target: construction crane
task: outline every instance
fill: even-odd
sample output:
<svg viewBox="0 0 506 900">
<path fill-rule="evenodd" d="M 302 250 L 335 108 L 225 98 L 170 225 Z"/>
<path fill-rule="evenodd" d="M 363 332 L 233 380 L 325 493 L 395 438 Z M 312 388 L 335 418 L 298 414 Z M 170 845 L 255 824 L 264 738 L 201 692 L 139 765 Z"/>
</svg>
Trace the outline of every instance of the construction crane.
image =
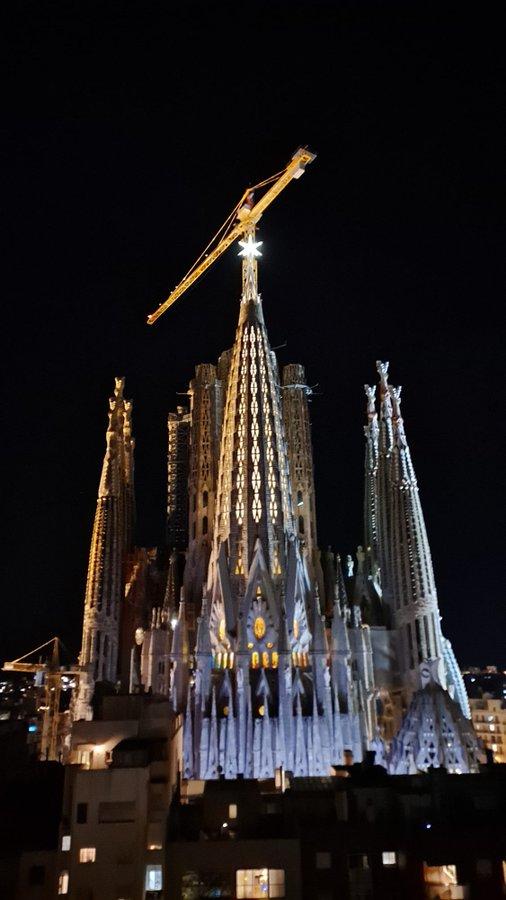
<svg viewBox="0 0 506 900">
<path fill-rule="evenodd" d="M 69 676 L 78 677 L 80 669 L 72 667 L 68 668 L 60 666 L 60 641 L 59 637 L 55 637 L 19 658 L 13 661 L 6 661 L 2 667 L 3 671 L 11 671 L 36 674 L 43 678 L 44 692 L 44 704 L 40 707 L 43 711 L 41 739 L 39 757 L 43 760 L 58 760 L 58 735 L 60 700 L 62 685 L 62 676 Z M 39 656 L 38 662 L 26 662 L 27 658 L 53 645 L 49 661 L 43 662 Z"/>
<path fill-rule="evenodd" d="M 147 322 L 151 325 L 216 261 L 235 240 L 245 236 L 254 234 L 254 229 L 265 210 L 293 179 L 298 179 L 305 172 L 305 167 L 315 159 L 316 155 L 305 148 L 299 148 L 284 169 L 262 182 L 247 189 L 224 223 L 191 268 L 172 292 L 165 302 L 161 303 L 156 311 L 148 316 Z M 267 185 L 271 186 L 255 204 L 254 200 L 254 191 Z"/>
</svg>

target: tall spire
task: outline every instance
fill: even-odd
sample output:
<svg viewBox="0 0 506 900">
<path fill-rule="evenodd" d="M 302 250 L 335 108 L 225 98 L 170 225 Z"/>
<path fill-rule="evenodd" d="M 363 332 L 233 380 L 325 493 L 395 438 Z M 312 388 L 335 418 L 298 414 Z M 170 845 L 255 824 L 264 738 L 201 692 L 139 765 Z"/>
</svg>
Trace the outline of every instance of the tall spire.
<svg viewBox="0 0 506 900">
<path fill-rule="evenodd" d="M 364 512 L 364 536 L 371 577 L 377 582 L 378 568 L 381 574 L 381 593 L 386 625 L 392 622 L 391 546 L 390 534 L 391 528 L 390 501 L 391 497 L 390 465 L 393 451 L 392 412 L 390 393 L 387 379 L 389 363 L 376 363 L 381 376 L 379 391 L 380 422 L 376 406 L 376 387 L 364 386 L 367 399 L 367 424 L 364 429 L 366 440 Z"/>
<path fill-rule="evenodd" d="M 172 666 L 171 675 L 171 700 L 174 711 L 179 712 L 184 709 L 184 703 L 187 697 L 189 672 L 188 671 L 188 636 L 186 622 L 186 614 L 184 596 L 184 591 L 182 588 L 179 609 L 179 614 L 173 628 L 173 635 L 171 653 Z"/>
<path fill-rule="evenodd" d="M 298 364 L 291 364 L 284 367 L 283 372 L 282 400 L 284 425 L 286 434 L 292 492 L 293 513 L 297 532 L 310 564 L 319 570 L 319 554 L 317 548 L 316 511 L 311 430 L 308 402 L 313 390 L 307 385 L 304 367 Z"/>
<path fill-rule="evenodd" d="M 281 575 L 284 566 L 285 538 L 293 533 L 293 521 L 289 491 L 288 464 L 280 407 L 279 382 L 276 361 L 270 348 L 263 317 L 261 300 L 257 286 L 257 257 L 261 254 L 252 229 L 241 242 L 243 263 L 243 289 L 238 327 L 232 354 L 225 406 L 220 456 L 214 537 L 216 560 L 221 544 L 228 542 L 229 571 L 233 580 L 244 582 L 251 563 L 256 540 L 260 538 L 273 577 Z"/>
<path fill-rule="evenodd" d="M 184 574 L 185 597 L 191 633 L 194 629 L 195 616 L 198 616 L 202 591 L 202 584 L 206 580 L 213 535 L 220 433 L 222 413 L 222 381 L 217 375 L 216 366 L 209 364 L 199 364 L 187 390 L 190 398 L 191 439 L 189 443 L 189 470 L 182 486 L 189 510 L 188 546 Z"/>
<path fill-rule="evenodd" d="M 439 683 L 446 687 L 439 609 L 430 549 L 416 478 L 401 412 L 401 388 L 388 384 L 388 363 L 377 362 L 377 369 L 380 376 L 380 418 L 378 439 L 379 453 L 377 468 L 375 495 L 377 531 L 373 538 L 376 542 L 382 585 L 391 607 L 395 626 L 400 632 L 400 668 L 410 681 L 412 689 L 418 687 L 418 669 L 423 662 L 432 661 L 434 676 Z"/>
<path fill-rule="evenodd" d="M 106 435 L 106 449 L 99 486 L 95 517 L 92 534 L 86 589 L 82 644 L 80 663 L 84 670 L 80 678 L 80 685 L 74 713 L 76 718 L 91 718 L 90 704 L 95 681 L 116 681 L 117 675 L 120 605 L 124 589 L 125 556 L 131 546 L 134 514 L 133 460 L 134 444 L 131 431 L 131 403 L 123 397 L 124 378 L 115 378 L 114 396 L 109 401 L 108 425 Z"/>
<path fill-rule="evenodd" d="M 381 523 L 378 519 L 378 511 L 377 507 L 378 491 L 377 487 L 379 455 L 379 434 L 378 417 L 376 407 L 376 386 L 364 385 L 367 401 L 367 414 L 368 422 L 364 429 L 366 440 L 364 510 L 364 533 L 367 547 L 377 558 L 382 549 L 380 537 Z"/>
</svg>

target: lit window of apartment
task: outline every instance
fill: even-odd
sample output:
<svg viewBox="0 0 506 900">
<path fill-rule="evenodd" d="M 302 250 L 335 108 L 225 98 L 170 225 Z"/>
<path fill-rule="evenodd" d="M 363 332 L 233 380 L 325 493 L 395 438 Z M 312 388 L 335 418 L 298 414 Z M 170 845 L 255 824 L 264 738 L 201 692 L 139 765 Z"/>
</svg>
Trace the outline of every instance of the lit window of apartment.
<svg viewBox="0 0 506 900">
<path fill-rule="evenodd" d="M 271 869 L 264 869 L 237 870 L 236 875 L 236 894 L 237 900 L 255 900 L 255 898 L 285 898 L 285 870 Z"/>
<path fill-rule="evenodd" d="M 87 847 L 85 848 L 80 848 L 79 853 L 79 863 L 94 863 L 96 859 L 96 847 Z"/>
<path fill-rule="evenodd" d="M 230 804 L 228 810 L 228 815 L 229 819 L 236 819 L 237 817 L 237 805 L 235 804 Z"/>
<path fill-rule="evenodd" d="M 453 885 L 458 886 L 456 865 L 451 864 L 436 866 L 431 866 L 424 862 L 424 883 L 430 885 L 434 888 L 436 887 L 445 889 Z M 457 896 L 454 891 L 450 896 Z M 450 895 L 445 890 L 445 895 Z"/>
<path fill-rule="evenodd" d="M 91 762 L 91 751 L 87 750 L 79 750 L 78 753 L 78 763 L 85 769 L 89 769 Z"/>
<path fill-rule="evenodd" d="M 157 850 L 161 850 L 163 847 L 163 822 L 152 822 L 148 823 L 147 836 L 147 842 L 146 840 L 147 849 L 152 851 Z"/>
<path fill-rule="evenodd" d="M 69 873 L 66 869 L 59 873 L 58 886 L 58 895 L 64 895 L 68 894 L 69 884 Z"/>
<path fill-rule="evenodd" d="M 70 834 L 66 834 L 62 836 L 61 846 L 61 850 L 64 852 L 70 851 L 71 847 L 71 836 Z"/>
<path fill-rule="evenodd" d="M 146 865 L 145 886 L 146 892 L 153 891 L 161 891 L 163 886 L 162 865 L 158 864 L 158 865 Z"/>
<path fill-rule="evenodd" d="M 383 866 L 397 866 L 397 856 L 396 852 L 392 851 L 382 851 L 382 862 Z"/>
</svg>

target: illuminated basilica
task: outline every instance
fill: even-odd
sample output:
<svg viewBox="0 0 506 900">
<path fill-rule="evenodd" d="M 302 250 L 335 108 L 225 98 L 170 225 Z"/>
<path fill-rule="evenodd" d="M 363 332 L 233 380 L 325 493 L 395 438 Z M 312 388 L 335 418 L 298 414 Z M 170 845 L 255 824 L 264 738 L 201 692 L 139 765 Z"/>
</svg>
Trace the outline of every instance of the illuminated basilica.
<svg viewBox="0 0 506 900">
<path fill-rule="evenodd" d="M 388 382 L 388 363 L 377 362 L 378 387 L 366 386 L 364 542 L 347 560 L 318 548 L 308 387 L 302 365 L 290 364 L 280 370 L 269 343 L 257 281 L 258 244 L 252 232 L 242 243 L 242 293 L 234 345 L 215 364 L 198 364 L 188 390 L 189 404 L 168 415 L 168 503 L 166 552 L 134 547 L 134 512 L 132 406 L 123 396 L 124 381 L 118 378 L 110 404 L 106 446 L 92 537 L 85 601 L 80 684 L 73 708 L 73 719 L 92 719 L 96 688 L 169 697 L 173 711 L 183 720 L 182 776 L 189 779 L 279 778 L 285 772 L 298 776 L 324 776 L 336 766 L 362 760 L 368 751 L 392 774 L 415 773 L 439 765 L 454 773 L 477 771 L 479 752 L 462 679 L 449 641 L 443 635 L 427 533 L 401 411 L 401 390 Z"/>
</svg>

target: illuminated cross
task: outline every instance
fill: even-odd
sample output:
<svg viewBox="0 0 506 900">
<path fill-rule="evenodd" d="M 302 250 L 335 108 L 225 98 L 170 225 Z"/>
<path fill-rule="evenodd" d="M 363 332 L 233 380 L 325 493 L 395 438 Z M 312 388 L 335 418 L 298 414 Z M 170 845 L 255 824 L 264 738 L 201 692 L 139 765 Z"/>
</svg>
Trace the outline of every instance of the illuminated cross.
<svg viewBox="0 0 506 900">
<path fill-rule="evenodd" d="M 253 259 L 262 255 L 258 248 L 262 245 L 262 241 L 258 242 L 254 239 L 253 235 L 249 234 L 246 240 L 239 241 L 239 245 L 243 248 L 238 255 L 247 259 Z"/>
</svg>

